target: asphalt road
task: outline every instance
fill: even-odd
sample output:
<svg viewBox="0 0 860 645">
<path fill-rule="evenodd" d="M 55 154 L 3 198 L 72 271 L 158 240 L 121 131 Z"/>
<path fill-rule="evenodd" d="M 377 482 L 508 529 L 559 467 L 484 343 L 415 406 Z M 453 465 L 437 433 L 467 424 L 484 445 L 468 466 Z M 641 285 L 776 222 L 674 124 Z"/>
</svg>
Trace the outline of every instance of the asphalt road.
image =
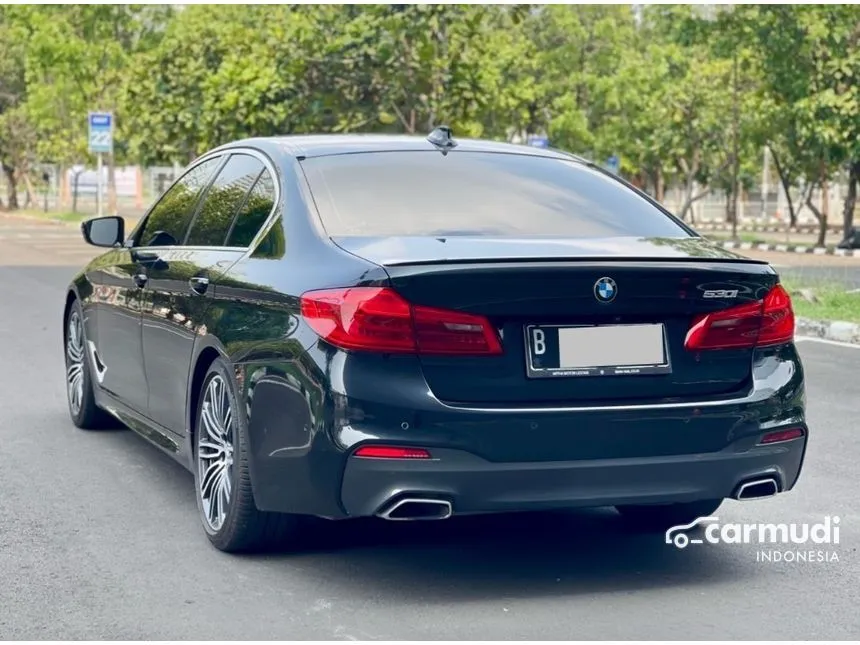
<svg viewBox="0 0 860 645">
<path fill-rule="evenodd" d="M 663 543 L 663 536 L 629 533 L 612 510 L 474 519 L 458 518 L 439 523 L 397 524 L 374 521 L 327 524 L 318 531 L 319 547 L 309 552 L 229 557 L 210 548 L 197 519 L 191 475 L 127 429 L 89 433 L 72 427 L 65 403 L 60 321 L 64 288 L 75 269 L 70 266 L 34 266 L 39 259 L 20 260 L 0 241 L 0 557 L 0 639 L 492 639 L 843 639 L 860 637 L 860 567 L 857 550 L 860 539 L 860 437 L 856 423 L 860 350 L 810 342 L 800 343 L 807 370 L 810 421 L 813 435 L 800 485 L 789 494 L 760 502 L 728 502 L 717 512 L 722 522 L 820 522 L 825 514 L 840 516 L 841 540 L 834 548 L 839 562 L 758 562 L 756 545 L 692 545 L 682 551 Z M 53 249 L 54 264 L 76 256 Z"/>
</svg>

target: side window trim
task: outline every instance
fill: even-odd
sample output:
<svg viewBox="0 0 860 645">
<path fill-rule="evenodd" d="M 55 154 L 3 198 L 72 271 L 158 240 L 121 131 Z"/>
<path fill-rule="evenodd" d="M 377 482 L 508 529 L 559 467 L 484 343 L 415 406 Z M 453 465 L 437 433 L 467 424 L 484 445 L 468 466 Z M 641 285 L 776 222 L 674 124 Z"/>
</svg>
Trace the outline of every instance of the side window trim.
<svg viewBox="0 0 860 645">
<path fill-rule="evenodd" d="M 256 158 L 263 163 L 263 172 L 268 171 L 272 179 L 274 191 L 273 207 L 257 233 L 256 237 L 246 246 L 228 247 L 191 247 L 195 248 L 222 248 L 239 251 L 246 253 L 260 243 L 263 238 L 263 231 L 267 230 L 273 220 L 279 214 L 279 205 L 283 196 L 281 181 L 281 176 L 276 165 L 264 151 L 250 147 L 242 146 L 208 153 L 196 160 L 187 170 L 174 180 L 158 199 L 145 213 L 127 239 L 125 248 L 131 250 L 142 248 L 137 243 L 137 238 L 143 230 L 151 214 L 169 191 L 190 172 L 199 165 L 220 157 L 228 157 L 233 154 L 247 154 Z M 229 234 L 234 226 L 237 217 L 234 217 Z M 252 187 L 254 188 L 262 175 L 262 172 Z M 173 247 L 159 247 L 164 249 L 180 247 Z M 195 218 L 198 213 L 195 208 Z M 218 166 L 219 173 L 222 166 Z"/>
<path fill-rule="evenodd" d="M 130 249 L 146 248 L 140 246 L 138 238 L 145 228 L 150 216 L 173 188 L 189 174 L 198 167 L 214 159 L 225 156 L 224 152 L 216 154 L 208 155 L 199 158 L 197 162 L 187 167 L 186 171 L 179 175 L 151 206 L 145 213 L 129 236 L 125 246 Z M 217 171 L 221 169 L 221 163 L 213 176 L 217 176 Z M 208 192 L 208 184 L 206 189 Z"/>
<path fill-rule="evenodd" d="M 241 214 L 251 195 L 262 177 L 268 171 L 264 164 L 262 169 L 253 182 L 244 196 L 242 201 L 239 205 L 234 215 L 225 237 L 222 244 L 226 247 L 229 240 L 232 234 L 236 224 Z M 249 248 L 247 247 L 235 247 L 238 248 Z"/>
<path fill-rule="evenodd" d="M 207 184 L 200 193 L 194 207 L 194 210 L 182 240 L 178 246 L 185 246 L 195 223 L 198 217 L 205 199 L 218 176 L 230 159 L 235 155 L 231 153 L 221 154 L 221 161 L 215 169 Z M 209 159 L 218 158 L 214 156 Z"/>
</svg>

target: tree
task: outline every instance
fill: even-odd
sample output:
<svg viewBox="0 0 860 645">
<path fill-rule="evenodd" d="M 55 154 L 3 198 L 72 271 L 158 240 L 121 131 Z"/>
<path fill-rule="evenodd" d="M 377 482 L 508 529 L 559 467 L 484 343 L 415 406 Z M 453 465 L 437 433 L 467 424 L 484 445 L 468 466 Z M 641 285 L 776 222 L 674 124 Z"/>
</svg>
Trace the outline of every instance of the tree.
<svg viewBox="0 0 860 645">
<path fill-rule="evenodd" d="M 810 188 L 804 200 L 819 222 L 818 246 L 824 245 L 829 214 L 827 208 L 819 208 L 812 200 L 812 188 L 819 187 L 826 193 L 829 182 L 845 164 L 849 169 L 849 190 L 843 210 L 843 226 L 847 234 L 853 218 L 860 144 L 860 8 L 853 5 L 767 5 L 755 7 L 744 7 L 744 16 L 756 25 L 754 33 L 760 54 L 776 127 L 771 134 L 782 167 L 803 176 Z"/>
<path fill-rule="evenodd" d="M 16 7 L 0 7 L 0 166 L 7 183 L 8 206 L 10 210 L 18 209 L 18 180 L 23 178 L 28 187 L 28 198 L 30 194 L 29 183 L 26 178 L 34 140 L 33 134 L 25 112 L 22 106 L 26 98 L 25 62 L 26 58 L 26 33 L 16 18 L 20 9 Z M 0 209 L 4 206 L 0 200 Z"/>
<path fill-rule="evenodd" d="M 164 20 L 170 15 L 170 8 L 124 5 L 90 5 L 56 6 L 41 5 L 23 8 L 18 18 L 28 31 L 26 52 L 27 116 L 37 135 L 37 153 L 41 159 L 55 161 L 63 168 L 84 158 L 87 153 L 87 113 L 92 110 L 105 110 L 117 112 L 119 93 L 124 81 L 129 57 L 139 51 L 145 51 L 158 41 Z M 109 186 L 113 186 L 113 154 L 108 158 Z M 115 201 L 115 194 L 110 190 L 111 201 Z"/>
<path fill-rule="evenodd" d="M 537 51 L 529 65 L 536 82 L 536 99 L 530 106 L 527 128 L 531 131 L 547 129 L 553 145 L 592 157 L 603 157 L 623 151 L 618 147 L 624 143 L 605 127 L 608 120 L 618 115 L 624 89 L 619 77 L 628 65 L 635 39 L 635 16 L 629 6 L 569 5 L 542 6 L 528 21 L 528 31 Z"/>
<path fill-rule="evenodd" d="M 860 180 L 860 45 L 858 6 L 736 5 L 730 11 L 709 6 L 411 5 L 188 5 L 176 10 L 155 6 L 33 6 L 0 7 L 0 156 L 11 196 L 35 159 L 67 165 L 86 159 L 86 113 L 93 109 L 114 110 L 117 120 L 116 157 L 145 163 L 186 162 L 213 146 L 244 137 L 313 132 L 425 133 L 444 122 L 458 135 L 513 140 L 531 134 L 549 134 L 552 145 L 598 160 L 620 156 L 621 173 L 662 200 L 667 186 L 681 187 L 680 216 L 689 218 L 694 204 L 717 188 L 729 192 L 729 217 L 740 191 L 759 175 L 761 151 L 768 146 L 786 192 L 799 182 L 818 187 L 846 172 L 849 188 L 843 208 L 843 226 L 851 226 Z M 796 220 L 796 202 L 789 197 L 790 218 Z M 829 209 L 817 209 L 822 223 Z"/>
<path fill-rule="evenodd" d="M 732 161 L 726 142 L 731 113 L 731 95 L 726 92 L 732 73 L 731 61 L 715 55 L 699 20 L 690 7 L 645 7 L 634 35 L 633 48 L 623 57 L 617 70 L 606 83 L 604 118 L 600 139 L 621 151 L 625 171 L 640 177 L 639 183 L 653 186 L 655 197 L 662 201 L 664 185 L 670 181 L 681 183 L 683 194 L 679 217 L 686 218 L 695 202 L 708 195 Z"/>
</svg>

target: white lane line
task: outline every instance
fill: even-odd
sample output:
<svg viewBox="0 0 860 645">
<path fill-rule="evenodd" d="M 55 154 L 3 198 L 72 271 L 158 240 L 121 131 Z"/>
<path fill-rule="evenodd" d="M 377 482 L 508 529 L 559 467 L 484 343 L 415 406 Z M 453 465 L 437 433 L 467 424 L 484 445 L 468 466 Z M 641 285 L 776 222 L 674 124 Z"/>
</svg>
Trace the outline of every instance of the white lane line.
<svg viewBox="0 0 860 645">
<path fill-rule="evenodd" d="M 816 342 L 835 346 L 860 350 L 860 345 L 838 341 L 813 337 L 800 336 L 795 338 L 795 342 Z"/>
</svg>

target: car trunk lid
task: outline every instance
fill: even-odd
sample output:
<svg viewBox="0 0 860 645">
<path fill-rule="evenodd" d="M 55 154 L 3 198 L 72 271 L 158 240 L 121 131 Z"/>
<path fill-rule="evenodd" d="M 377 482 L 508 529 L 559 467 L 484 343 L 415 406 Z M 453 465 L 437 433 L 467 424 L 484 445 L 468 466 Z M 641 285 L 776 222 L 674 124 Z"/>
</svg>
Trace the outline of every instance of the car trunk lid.
<svg viewBox="0 0 860 645">
<path fill-rule="evenodd" d="M 683 343 L 697 315 L 761 300 L 778 280 L 769 265 L 728 252 L 701 238 L 642 239 L 622 238 L 590 239 L 493 239 L 459 237 L 445 238 L 340 238 L 333 240 L 346 251 L 384 266 L 394 289 L 411 303 L 460 311 L 485 316 L 499 333 L 504 351 L 498 356 L 421 356 L 421 365 L 430 390 L 442 401 L 455 404 L 528 405 L 616 404 L 692 400 L 740 393 L 749 388 L 753 349 L 688 351 Z M 586 362 L 599 363 L 603 355 L 611 364 L 569 368 L 562 363 L 587 355 Z M 602 300 L 598 286 L 609 280 L 615 287 L 611 298 Z M 636 365 L 623 365 L 625 353 L 639 356 Z M 661 351 L 665 360 L 648 359 Z M 626 343 L 630 351 L 618 351 L 621 343 Z M 650 350 L 640 345 L 658 343 Z"/>
</svg>

